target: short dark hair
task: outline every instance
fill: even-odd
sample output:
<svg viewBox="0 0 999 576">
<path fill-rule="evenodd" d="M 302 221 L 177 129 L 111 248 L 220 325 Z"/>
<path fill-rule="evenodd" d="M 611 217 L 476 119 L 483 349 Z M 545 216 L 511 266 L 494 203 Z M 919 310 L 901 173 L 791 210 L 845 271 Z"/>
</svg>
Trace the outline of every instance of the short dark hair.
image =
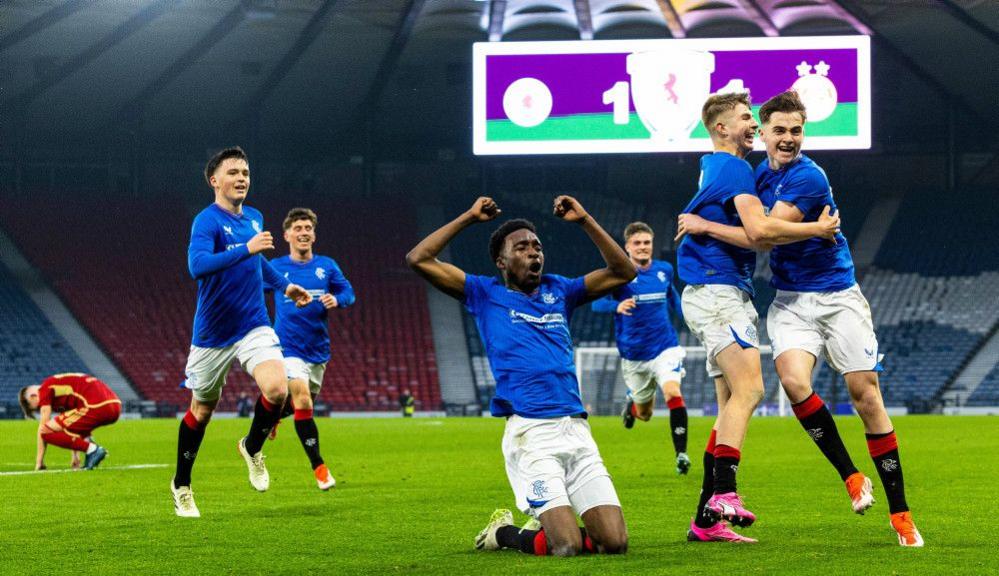
<svg viewBox="0 0 999 576">
<path fill-rule="evenodd" d="M 283 222 L 283 229 L 288 230 L 296 220 L 310 220 L 314 228 L 317 226 L 318 221 L 316 213 L 310 209 L 301 207 L 297 207 L 290 210 Z"/>
<path fill-rule="evenodd" d="M 210 185 L 210 179 L 220 164 L 225 160 L 232 158 L 242 159 L 247 162 L 247 156 L 244 150 L 238 146 L 233 146 L 221 150 L 211 157 L 205 167 L 205 176 L 206 180 Z"/>
<path fill-rule="evenodd" d="M 629 223 L 624 230 L 624 238 L 626 242 L 633 234 L 641 233 L 647 233 L 654 236 L 654 233 L 651 227 L 646 223 L 639 221 L 634 221 L 636 222 Z"/>
<path fill-rule="evenodd" d="M 28 419 L 34 419 L 34 412 L 28 401 L 28 390 L 31 386 L 25 386 L 20 389 L 18 396 L 20 406 L 24 415 Z"/>
<path fill-rule="evenodd" d="M 744 104 L 751 109 L 751 100 L 748 92 L 734 92 L 732 93 L 713 94 L 706 100 L 702 108 L 702 121 L 709 134 L 714 134 L 713 126 L 719 116 L 725 112 L 732 110 L 739 104 Z"/>
<path fill-rule="evenodd" d="M 760 122 L 766 124 L 774 112 L 787 113 L 800 113 L 803 122 L 807 120 L 805 107 L 798 94 L 795 90 L 788 90 L 774 96 L 765 102 L 759 110 Z"/>
<path fill-rule="evenodd" d="M 505 240 L 508 235 L 520 229 L 527 229 L 536 234 L 536 228 L 533 223 L 525 219 L 511 219 L 501 224 L 492 234 L 489 241 L 489 251 L 491 259 L 495 262 L 501 252 Z"/>
</svg>

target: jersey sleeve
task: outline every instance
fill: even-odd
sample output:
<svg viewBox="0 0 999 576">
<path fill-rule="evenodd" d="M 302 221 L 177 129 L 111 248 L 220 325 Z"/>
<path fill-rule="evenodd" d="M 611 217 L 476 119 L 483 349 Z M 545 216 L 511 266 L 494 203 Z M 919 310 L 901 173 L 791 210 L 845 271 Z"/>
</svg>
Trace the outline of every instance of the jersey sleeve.
<svg viewBox="0 0 999 576">
<path fill-rule="evenodd" d="M 330 259 L 328 263 L 329 264 L 328 277 L 328 291 L 336 297 L 338 307 L 346 308 L 352 305 L 356 300 L 355 293 L 351 284 L 347 279 L 339 266 L 334 260 Z"/>
<path fill-rule="evenodd" d="M 39 400 L 39 407 L 46 406 L 51 406 L 54 399 L 54 393 L 49 381 L 44 381 L 40 387 L 38 392 Z"/>
<path fill-rule="evenodd" d="M 825 204 L 829 203 L 828 197 L 829 187 L 828 181 L 818 170 L 805 170 L 795 175 L 782 187 L 779 201 L 788 203 L 794 206 L 805 215 L 806 222 L 816 218 Z"/>
<path fill-rule="evenodd" d="M 733 159 L 726 163 L 721 173 L 721 183 L 720 200 L 723 204 L 729 202 L 741 194 L 748 194 L 757 195 L 754 175 L 752 167 L 746 161 L 739 159 Z"/>
<path fill-rule="evenodd" d="M 607 295 L 592 302 L 591 307 L 594 312 L 603 313 L 615 313 L 619 302 L 616 297 L 616 292 Z"/>
<path fill-rule="evenodd" d="M 466 274 L 464 289 L 464 304 L 467 311 L 473 315 L 477 314 L 486 298 L 486 289 L 485 282 L 489 281 L 487 277 L 470 274 Z"/>
<path fill-rule="evenodd" d="M 205 218 L 200 215 L 193 222 L 188 254 L 188 266 L 192 278 L 197 279 L 214 273 L 227 268 L 245 259 L 250 256 L 248 247 L 244 244 L 235 248 L 214 254 L 214 233 L 217 225 L 209 218 Z"/>
<path fill-rule="evenodd" d="M 587 302 L 587 293 L 586 291 L 584 277 L 580 276 L 572 279 L 562 277 L 558 277 L 562 283 L 567 309 L 570 311 Z"/>
<path fill-rule="evenodd" d="M 260 254 L 261 264 L 261 270 L 265 289 L 266 288 L 282 294 L 286 291 L 291 282 L 277 271 L 273 264 Z"/>
</svg>

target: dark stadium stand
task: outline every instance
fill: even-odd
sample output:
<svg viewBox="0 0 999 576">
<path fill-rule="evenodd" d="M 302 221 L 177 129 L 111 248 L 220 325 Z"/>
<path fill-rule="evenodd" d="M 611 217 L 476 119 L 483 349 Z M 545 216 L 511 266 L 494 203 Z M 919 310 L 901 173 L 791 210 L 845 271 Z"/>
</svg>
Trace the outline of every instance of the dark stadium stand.
<svg viewBox="0 0 999 576">
<path fill-rule="evenodd" d="M 0 264 L 0 335 L 0 407 L 7 405 L 17 406 L 17 392 L 23 386 L 40 383 L 43 379 L 57 372 L 85 372 L 84 364 L 68 344 L 45 317 L 28 295 L 21 288 L 11 273 L 4 265 Z"/>
<path fill-rule="evenodd" d="M 5 202 L 0 222 L 28 257 L 144 397 L 178 406 L 186 405 L 190 394 L 180 388 L 190 340 L 197 286 L 187 273 L 186 251 L 192 217 L 211 201 L 209 190 L 196 199 L 160 198 L 154 203 L 132 198 L 100 200 L 97 194 L 54 194 L 45 211 L 35 211 L 29 203 Z M 403 265 L 404 247 L 416 242 L 415 222 L 399 200 L 333 201 L 329 196 L 297 194 L 293 203 L 313 206 L 320 218 L 316 251 L 336 258 L 353 284 L 359 300 L 353 308 L 331 313 L 332 354 L 321 398 L 335 410 L 397 410 L 399 390 L 409 387 L 421 410 L 438 410 L 441 404 L 424 284 Z M 280 239 L 281 220 L 288 207 L 287 198 L 260 196 L 261 203 L 250 202 L 265 213 L 266 227 Z M 232 410 L 241 390 L 257 394 L 250 378 L 234 367 L 219 409 Z M 272 257 L 285 253 L 286 244 L 278 239 Z"/>
<path fill-rule="evenodd" d="M 989 373 L 978 387 L 965 403 L 970 406 L 999 406 L 999 362 L 996 367 Z"/>
</svg>

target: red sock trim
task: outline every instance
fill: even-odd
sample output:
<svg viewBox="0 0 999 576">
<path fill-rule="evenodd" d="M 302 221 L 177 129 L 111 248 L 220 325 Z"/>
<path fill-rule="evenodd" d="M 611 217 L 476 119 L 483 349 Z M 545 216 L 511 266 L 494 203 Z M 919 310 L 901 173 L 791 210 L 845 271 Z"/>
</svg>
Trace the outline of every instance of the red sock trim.
<svg viewBox="0 0 999 576">
<path fill-rule="evenodd" d="M 637 408 L 638 408 L 637 404 L 633 403 L 631 405 L 630 411 L 632 415 L 633 416 L 637 418 L 639 416 Z"/>
<path fill-rule="evenodd" d="M 707 445 L 705 450 L 707 453 L 714 454 L 716 447 L 716 430 L 712 429 L 709 437 Z"/>
<path fill-rule="evenodd" d="M 886 436 L 876 439 L 868 439 L 867 442 L 870 455 L 875 458 L 893 450 L 896 450 L 898 446 L 895 433 L 892 431 Z"/>
<path fill-rule="evenodd" d="M 534 539 L 534 554 L 537 555 L 543 556 L 547 555 L 548 551 L 547 541 L 544 530 L 540 530 L 536 535 Z"/>
<path fill-rule="evenodd" d="M 269 412 L 273 412 L 278 408 L 274 404 L 269 401 L 264 395 L 261 395 L 260 398 L 262 406 Z"/>
<path fill-rule="evenodd" d="M 583 538 L 583 551 L 590 553 L 596 553 L 597 551 L 595 545 L 590 537 L 588 535 Z"/>
<path fill-rule="evenodd" d="M 810 396 L 803 401 L 797 404 L 793 404 L 792 408 L 796 417 L 800 420 L 805 418 L 813 414 L 822 408 L 825 404 L 819 395 L 813 392 Z"/>
<path fill-rule="evenodd" d="M 183 418 L 183 423 L 189 428 L 193 430 L 199 430 L 205 427 L 202 423 L 198 422 L 193 413 L 189 409 Z"/>
<path fill-rule="evenodd" d="M 294 420 L 296 421 L 312 419 L 313 417 L 313 409 L 294 409 Z"/>
<path fill-rule="evenodd" d="M 734 458 L 736 461 L 741 459 L 741 451 L 731 446 L 720 444 L 716 446 L 714 453 L 715 458 Z"/>
<path fill-rule="evenodd" d="M 685 407 L 685 403 L 682 396 L 677 396 L 667 401 L 667 405 L 668 409 L 672 410 Z"/>
</svg>

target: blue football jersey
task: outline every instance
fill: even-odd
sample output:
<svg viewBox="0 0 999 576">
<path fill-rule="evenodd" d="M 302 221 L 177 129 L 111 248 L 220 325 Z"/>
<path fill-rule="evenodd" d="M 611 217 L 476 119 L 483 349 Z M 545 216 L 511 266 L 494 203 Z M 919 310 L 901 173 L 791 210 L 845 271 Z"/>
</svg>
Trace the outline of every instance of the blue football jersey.
<svg viewBox="0 0 999 576">
<path fill-rule="evenodd" d="M 856 282 L 852 259 L 846 239 L 842 234 L 836 234 L 836 244 L 824 239 L 816 238 L 774 247 L 770 256 L 770 265 L 773 273 L 771 283 L 773 287 L 781 290 L 811 292 L 840 291 L 853 286 Z M 803 222 L 816 222 L 827 204 L 831 206 L 834 214 L 837 210 L 826 174 L 817 164 L 805 155 L 801 155 L 799 159 L 778 170 L 771 170 L 766 159 L 758 165 L 755 172 L 757 189 L 763 204 L 768 210 L 773 208 L 777 202 L 785 202 L 793 205 L 804 214 Z"/>
<path fill-rule="evenodd" d="M 296 357 L 311 363 L 326 363 L 330 356 L 330 342 L 328 328 L 328 311 L 319 300 L 324 294 L 331 294 L 337 298 L 338 308 L 350 307 L 355 301 L 355 292 L 336 262 L 331 258 L 317 255 L 307 262 L 298 262 L 285 255 L 270 262 L 276 271 L 289 281 L 305 288 L 313 296 L 313 302 L 299 309 L 293 301 L 282 293 L 275 292 L 275 330 L 280 340 L 285 357 Z"/>
<path fill-rule="evenodd" d="M 714 239 L 707 235 L 689 235 L 684 237 L 679 246 L 677 256 L 679 277 L 688 284 L 718 284 L 733 285 L 753 296 L 752 277 L 755 268 L 756 256 L 754 251 L 736 246 Z M 725 151 L 702 156 L 698 191 L 683 212 L 697 215 L 708 220 L 731 226 L 741 226 L 741 221 L 732 199 L 741 194 L 757 194 L 751 164 Z"/>
<path fill-rule="evenodd" d="M 621 357 L 629 360 L 644 361 L 656 358 L 662 351 L 678 345 L 678 337 L 669 317 L 671 309 L 682 318 L 679 297 L 673 284 L 674 269 L 670 264 L 654 259 L 646 269 L 638 268 L 636 278 L 603 298 L 592 303 L 592 308 L 598 312 L 615 312 L 619 302 L 631 298 L 635 299 L 636 305 L 631 311 L 631 315 L 615 315 L 616 343 Z"/>
<path fill-rule="evenodd" d="M 496 381 L 496 390 L 490 406 L 493 416 L 507 416 L 514 414 L 529 418 L 552 418 L 585 413 L 575 372 L 573 343 L 570 335 L 569 324 L 573 310 L 585 302 L 586 292 L 582 277 L 571 279 L 555 275 L 543 275 L 538 289 L 531 295 L 507 288 L 498 278 L 466 274 L 464 302 L 466 308 L 474 317 Z"/>
<path fill-rule="evenodd" d="M 233 214 L 213 203 L 194 218 L 188 252 L 188 263 L 190 274 L 198 282 L 198 298 L 193 330 L 192 344 L 199 347 L 218 348 L 233 344 L 255 328 L 270 325 L 264 299 L 264 281 L 284 291 L 288 284 L 260 254 L 251 256 L 246 243 L 263 230 L 263 219 L 260 212 L 244 205 L 241 214 Z"/>
</svg>

